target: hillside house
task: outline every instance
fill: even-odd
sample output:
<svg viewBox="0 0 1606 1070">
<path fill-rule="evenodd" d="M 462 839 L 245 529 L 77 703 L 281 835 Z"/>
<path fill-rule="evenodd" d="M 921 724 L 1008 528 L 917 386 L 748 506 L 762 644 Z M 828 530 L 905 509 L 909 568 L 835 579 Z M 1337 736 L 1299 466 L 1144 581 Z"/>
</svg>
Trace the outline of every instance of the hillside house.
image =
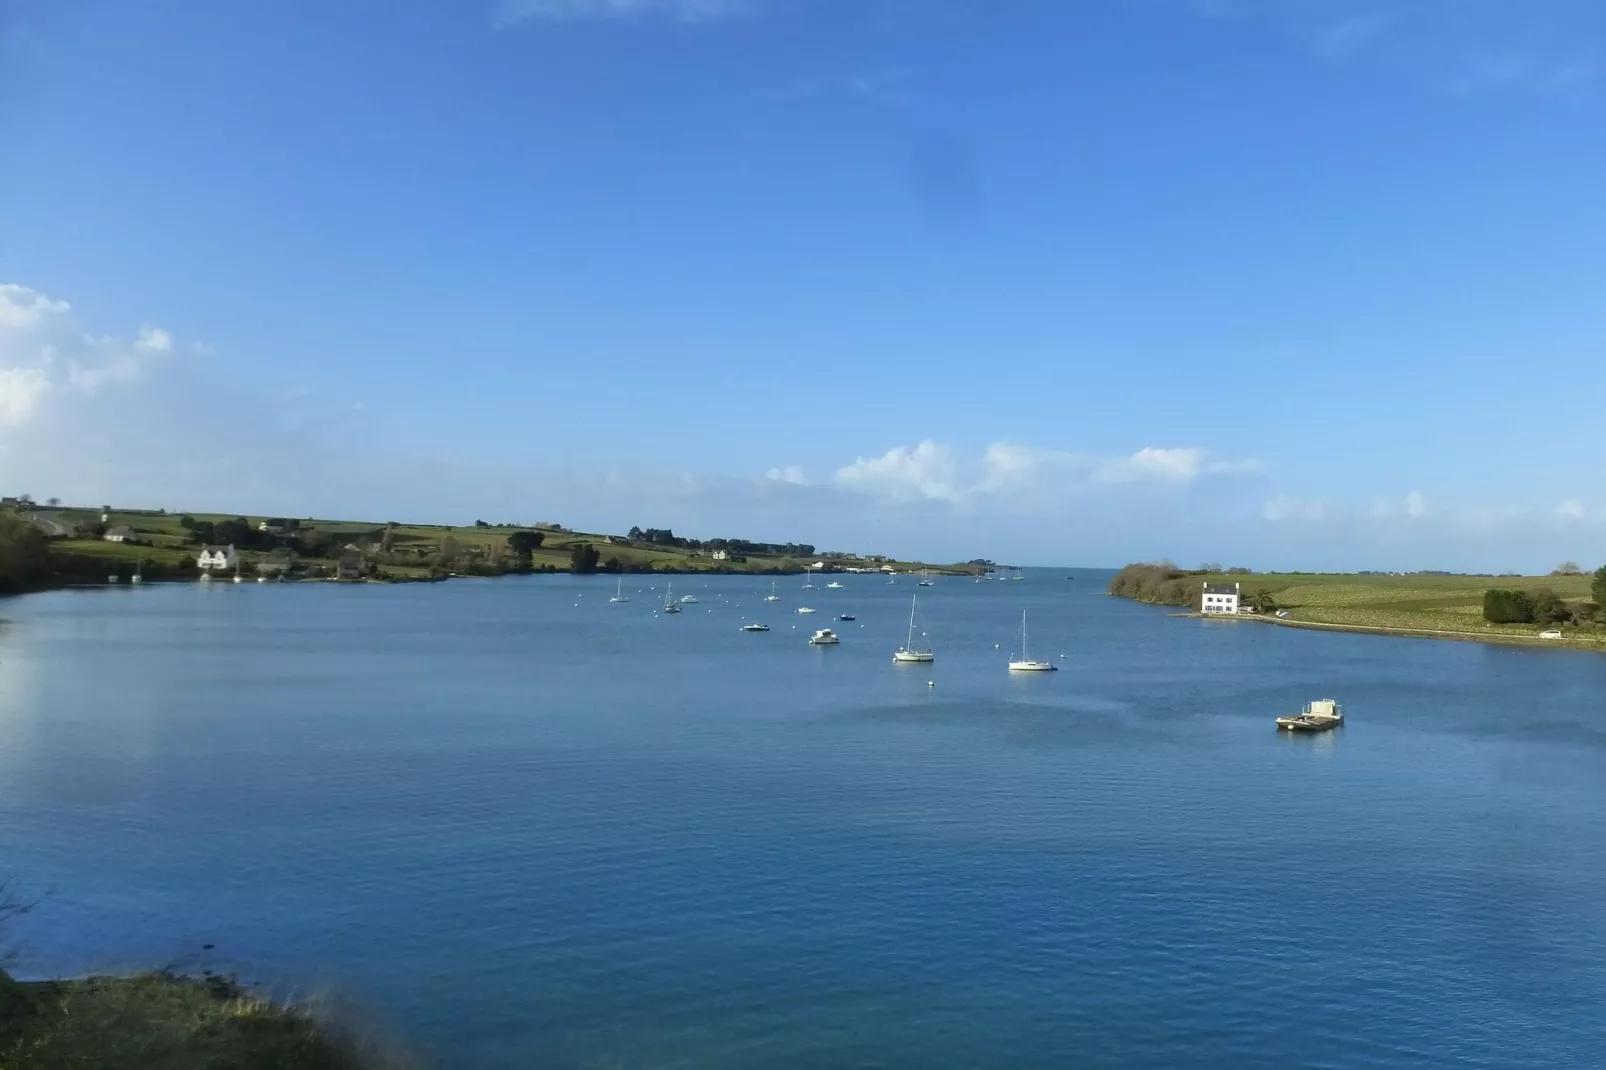
<svg viewBox="0 0 1606 1070">
<path fill-rule="evenodd" d="M 239 562 L 234 545 L 222 546 L 216 546 L 208 545 L 203 547 L 197 561 L 198 568 L 205 572 L 221 571 L 235 568 Z"/>
<path fill-rule="evenodd" d="M 727 550 L 719 549 L 712 552 L 712 559 L 716 561 L 729 561 L 729 554 Z"/>
<path fill-rule="evenodd" d="M 282 575 L 288 572 L 293 567 L 294 561 L 292 556 L 288 551 L 280 550 L 275 550 L 256 562 L 255 568 L 258 573 L 264 575 Z"/>
<path fill-rule="evenodd" d="M 1240 613 L 1241 595 L 1241 584 L 1235 582 L 1231 585 L 1206 583 L 1203 588 L 1201 612 L 1205 614 L 1236 614 Z"/>
<path fill-rule="evenodd" d="M 104 541 L 119 543 L 136 541 L 136 535 L 133 529 L 126 525 L 117 525 L 106 530 L 103 536 Z"/>
<path fill-rule="evenodd" d="M 363 558 L 360 553 L 346 553 L 339 558 L 336 565 L 336 579 L 349 581 L 360 580 L 364 577 L 365 568 Z"/>
</svg>

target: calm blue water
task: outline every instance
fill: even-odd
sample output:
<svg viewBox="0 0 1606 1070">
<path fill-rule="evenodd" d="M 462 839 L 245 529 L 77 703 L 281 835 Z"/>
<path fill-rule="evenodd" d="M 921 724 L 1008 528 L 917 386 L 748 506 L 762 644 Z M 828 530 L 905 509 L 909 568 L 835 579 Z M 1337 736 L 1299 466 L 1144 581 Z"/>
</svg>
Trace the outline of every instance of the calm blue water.
<svg viewBox="0 0 1606 1070">
<path fill-rule="evenodd" d="M 914 586 L 853 578 L 847 590 L 806 592 L 821 614 L 800 619 L 796 578 L 766 607 L 754 580 L 681 580 L 702 602 L 678 617 L 655 617 L 650 594 L 610 606 L 613 580 L 561 577 L 354 588 L 310 584 L 50 593 L 0 604 L 0 869 L 54 894 L 22 930 L 28 973 L 47 974 L 169 963 L 237 970 L 287 991 L 341 993 L 446 1068 L 603 1067 L 1606 1067 L 1606 657 L 1183 620 L 1101 594 L 1107 573 L 1038 571 L 1021 583 L 946 582 L 921 594 L 936 666 L 893 667 Z M 1340 733 L 1291 739 L 1272 730 L 1273 716 L 1330 693 L 1345 702 L 1351 721 Z M 1030 610 L 1034 654 L 1065 658 L 1061 673 L 1012 678 L 1004 668 L 1023 606 Z M 859 613 L 838 649 L 809 649 L 803 638 L 843 609 Z M 771 622 L 769 635 L 738 633 L 744 614 Z"/>
</svg>

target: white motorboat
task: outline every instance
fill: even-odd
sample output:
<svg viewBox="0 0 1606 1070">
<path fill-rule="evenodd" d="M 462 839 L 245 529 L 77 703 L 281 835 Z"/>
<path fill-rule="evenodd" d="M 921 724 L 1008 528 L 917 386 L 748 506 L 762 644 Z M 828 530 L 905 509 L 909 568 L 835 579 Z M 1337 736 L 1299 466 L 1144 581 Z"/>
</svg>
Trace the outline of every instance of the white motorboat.
<svg viewBox="0 0 1606 1070">
<path fill-rule="evenodd" d="M 616 594 L 609 599 L 610 603 L 624 603 L 629 601 L 628 596 L 623 595 L 622 588 L 622 576 L 620 576 L 616 586 Z"/>
<path fill-rule="evenodd" d="M 1058 667 L 1049 661 L 1034 660 L 1030 658 L 1027 639 L 1026 615 L 1023 610 L 1020 636 L 1021 648 L 1019 660 L 1011 660 L 1008 665 L 1009 671 L 1024 672 L 1044 672 L 1057 671 Z"/>
<path fill-rule="evenodd" d="M 812 614 L 816 612 L 814 608 L 803 606 L 805 607 L 800 607 L 795 611 L 799 614 Z"/>
<path fill-rule="evenodd" d="M 841 589 L 845 586 L 839 582 L 834 581 L 827 584 L 827 589 Z"/>
<path fill-rule="evenodd" d="M 1338 702 L 1332 699 L 1320 699 L 1309 703 L 1301 713 L 1277 718 L 1276 725 L 1279 730 L 1314 732 L 1328 730 L 1342 725 L 1344 720 L 1343 712 Z"/>
<path fill-rule="evenodd" d="M 770 630 L 768 625 L 756 622 L 749 622 L 741 625 L 740 630 L 744 632 L 767 632 Z"/>
<path fill-rule="evenodd" d="M 698 604 L 698 599 L 692 595 L 685 595 L 679 601 L 683 604 Z"/>
<path fill-rule="evenodd" d="M 913 639 L 916 623 L 918 595 L 912 596 L 908 632 L 905 644 L 894 652 L 893 659 L 894 663 L 931 663 L 936 659 L 928 644 L 922 648 L 915 645 Z"/>
<path fill-rule="evenodd" d="M 837 645 L 840 641 L 836 633 L 830 629 L 818 629 L 809 640 L 810 645 Z"/>
</svg>

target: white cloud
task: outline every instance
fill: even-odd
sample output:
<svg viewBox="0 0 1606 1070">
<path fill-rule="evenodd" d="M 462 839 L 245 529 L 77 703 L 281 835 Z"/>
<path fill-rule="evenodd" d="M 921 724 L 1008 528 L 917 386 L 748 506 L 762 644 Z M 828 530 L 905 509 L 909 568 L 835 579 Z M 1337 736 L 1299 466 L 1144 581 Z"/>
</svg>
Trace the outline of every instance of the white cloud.
<svg viewBox="0 0 1606 1070">
<path fill-rule="evenodd" d="M 45 372 L 39 368 L 0 368 L 0 426 L 16 426 L 26 422 L 30 417 L 40 399 L 50 388 L 51 384 Z"/>
<path fill-rule="evenodd" d="M 795 464 L 769 469 L 765 477 L 767 481 L 802 486 L 809 485 L 805 473 L 801 466 Z"/>
<path fill-rule="evenodd" d="M 67 302 L 54 300 L 29 288 L 14 284 L 0 284 L 0 329 L 6 331 L 35 328 L 47 317 L 64 315 L 71 309 Z"/>
<path fill-rule="evenodd" d="M 1278 495 L 1267 502 L 1263 512 L 1264 518 L 1269 521 L 1280 522 L 1289 520 L 1315 522 L 1328 518 L 1329 505 L 1321 499 L 1304 499 Z"/>
<path fill-rule="evenodd" d="M 1429 515 L 1430 510 L 1422 492 L 1414 490 L 1405 497 L 1404 510 L 1406 516 L 1414 520 L 1424 518 Z"/>
<path fill-rule="evenodd" d="M 1146 447 L 1127 457 L 1101 463 L 1093 475 L 1099 482 L 1129 482 L 1147 479 L 1180 482 L 1191 482 L 1198 478 L 1206 462 L 1208 452 L 1198 447 L 1173 448 Z"/>
<path fill-rule="evenodd" d="M 687 23 L 713 22 L 749 14 L 755 10 L 754 0 L 502 0 L 496 13 L 496 23 L 505 26 L 536 20 L 561 21 L 618 20 L 642 17 L 657 17 Z"/>
<path fill-rule="evenodd" d="M 1560 503 L 1555 510 L 1557 516 L 1567 519 L 1582 519 L 1588 514 L 1583 502 L 1578 499 L 1568 499 Z"/>
<path fill-rule="evenodd" d="M 60 387 L 69 392 L 92 393 L 111 383 L 136 381 L 156 361 L 166 358 L 173 350 L 172 336 L 160 327 L 143 325 L 133 341 L 115 337 L 96 337 L 82 331 L 72 320 L 70 304 L 16 284 L 0 284 L 0 420 L 14 427 L 33 419 L 40 407 Z"/>
<path fill-rule="evenodd" d="M 926 439 L 912 449 L 893 447 L 880 457 L 856 459 L 854 463 L 838 470 L 834 478 L 841 486 L 896 502 L 933 500 L 957 503 L 964 497 L 957 483 L 958 474 L 951 448 Z"/>
</svg>

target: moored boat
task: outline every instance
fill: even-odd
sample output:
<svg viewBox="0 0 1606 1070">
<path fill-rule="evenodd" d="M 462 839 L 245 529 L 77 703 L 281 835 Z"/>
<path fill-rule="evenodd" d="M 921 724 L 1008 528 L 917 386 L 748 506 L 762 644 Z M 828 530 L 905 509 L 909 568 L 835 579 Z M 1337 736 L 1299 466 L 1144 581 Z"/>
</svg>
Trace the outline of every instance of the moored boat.
<svg viewBox="0 0 1606 1070">
<path fill-rule="evenodd" d="M 830 629 L 818 629 L 809 640 L 810 645 L 837 645 L 840 641 L 836 633 Z"/>
<path fill-rule="evenodd" d="M 1276 725 L 1279 730 L 1312 732 L 1329 730 L 1343 724 L 1344 718 L 1340 704 L 1335 699 L 1319 699 L 1308 704 L 1300 714 L 1283 716 L 1276 719 Z"/>
</svg>

